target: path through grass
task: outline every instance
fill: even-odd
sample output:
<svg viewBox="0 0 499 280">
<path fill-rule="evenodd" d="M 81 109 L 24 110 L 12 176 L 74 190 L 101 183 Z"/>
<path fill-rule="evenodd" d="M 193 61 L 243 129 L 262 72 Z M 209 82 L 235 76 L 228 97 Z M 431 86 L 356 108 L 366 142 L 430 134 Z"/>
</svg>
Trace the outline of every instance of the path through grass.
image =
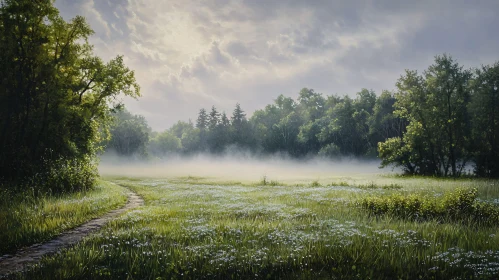
<svg viewBox="0 0 499 280">
<path fill-rule="evenodd" d="M 115 183 L 131 188 L 146 200 L 146 205 L 129 212 L 106 226 L 101 232 L 74 247 L 43 261 L 40 267 L 16 277 L 23 279 L 285 279 L 397 279 L 466 279 L 473 278 L 494 279 L 499 272 L 499 238 L 497 226 L 477 227 L 469 224 L 435 221 L 418 221 L 401 219 L 391 216 L 374 217 L 360 207 L 359 201 L 367 197 L 417 193 L 438 197 L 464 184 L 478 188 L 478 198 L 491 204 L 497 203 L 497 181 L 444 181 L 419 178 L 419 185 L 405 178 L 391 177 L 372 183 L 358 182 L 355 187 L 344 184 L 332 185 L 311 181 L 300 186 L 290 184 L 286 186 L 250 184 L 203 184 L 190 178 L 169 179 L 114 179 Z"/>
<path fill-rule="evenodd" d="M 12 198 L 3 193 L 0 198 L 0 243 L 0 256 L 8 253 L 12 253 L 22 247 L 49 240 L 64 231 L 79 225 L 89 220 L 100 216 L 111 210 L 118 208 L 125 204 L 127 197 L 125 188 L 109 182 L 100 181 L 95 189 L 85 192 L 76 193 L 55 197 L 49 197 L 35 198 L 29 195 L 22 197 Z"/>
</svg>

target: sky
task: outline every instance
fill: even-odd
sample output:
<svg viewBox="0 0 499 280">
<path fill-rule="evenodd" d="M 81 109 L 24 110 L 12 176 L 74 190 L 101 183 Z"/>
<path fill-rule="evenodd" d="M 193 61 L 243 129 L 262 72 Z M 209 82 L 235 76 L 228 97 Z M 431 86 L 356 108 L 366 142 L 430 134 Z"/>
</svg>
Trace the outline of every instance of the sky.
<svg viewBox="0 0 499 280">
<path fill-rule="evenodd" d="M 433 61 L 435 55 L 448 53 L 466 68 L 495 63 L 499 58 L 499 38 L 497 30 L 499 23 L 499 0 L 434 0 L 408 1 L 394 0 L 379 1 L 333 0 L 56 0 L 55 4 L 66 21 L 77 15 L 83 15 L 96 33 L 90 39 L 95 54 L 107 61 L 122 54 L 126 65 L 135 72 L 142 96 L 138 100 L 124 99 L 125 105 L 132 113 L 143 115 L 154 130 L 163 131 L 179 120 L 195 120 L 199 109 L 214 107 L 231 115 L 237 102 L 249 116 L 256 110 L 263 108 L 281 94 L 295 98 L 301 89 L 306 87 L 329 96 L 333 94 L 353 96 L 363 88 L 371 89 L 379 93 L 383 90 L 394 90 L 396 81 L 406 69 L 425 70 Z"/>
</svg>

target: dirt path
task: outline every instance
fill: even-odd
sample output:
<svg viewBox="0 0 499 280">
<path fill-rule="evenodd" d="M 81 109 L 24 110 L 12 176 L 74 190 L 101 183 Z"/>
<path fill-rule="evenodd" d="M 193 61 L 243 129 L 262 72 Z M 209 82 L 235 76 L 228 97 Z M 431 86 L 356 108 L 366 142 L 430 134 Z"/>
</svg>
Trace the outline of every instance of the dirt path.
<svg viewBox="0 0 499 280">
<path fill-rule="evenodd" d="M 37 263 L 44 256 L 55 253 L 61 249 L 75 244 L 79 242 L 85 237 L 99 229 L 109 221 L 118 215 L 128 210 L 144 204 L 143 199 L 134 192 L 129 191 L 128 196 L 128 201 L 125 206 L 119 209 L 111 211 L 99 218 L 93 219 L 86 223 L 71 230 L 64 232 L 50 241 L 40 244 L 36 244 L 20 250 L 14 255 L 7 255 L 0 257 L 0 278 L 5 275 L 23 270 L 24 267 Z"/>
</svg>

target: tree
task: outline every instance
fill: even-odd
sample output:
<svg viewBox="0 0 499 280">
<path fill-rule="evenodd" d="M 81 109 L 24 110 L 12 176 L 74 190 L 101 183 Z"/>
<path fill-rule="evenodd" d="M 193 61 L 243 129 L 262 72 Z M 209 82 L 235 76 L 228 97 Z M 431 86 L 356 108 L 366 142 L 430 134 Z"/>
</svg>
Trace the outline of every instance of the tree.
<svg viewBox="0 0 499 280">
<path fill-rule="evenodd" d="M 317 93 L 312 89 L 304 88 L 300 91 L 298 99 L 300 115 L 307 121 L 313 121 L 320 118 L 324 115 L 325 111 L 325 105 L 326 101 L 321 93 Z"/>
<path fill-rule="evenodd" d="M 246 114 L 244 112 L 241 108 L 239 103 L 237 103 L 234 110 L 231 118 L 230 135 L 230 141 L 229 143 L 240 147 L 252 149 L 254 148 L 256 143 L 255 138 L 252 127 L 246 118 Z"/>
<path fill-rule="evenodd" d="M 255 111 L 250 120 L 252 127 L 254 126 L 255 136 L 258 141 L 258 145 L 262 147 L 263 151 L 267 153 L 273 153 L 279 151 L 280 147 L 280 137 L 279 133 L 275 127 L 279 122 L 281 117 L 280 110 L 276 105 L 270 104 L 265 107 L 265 109 Z"/>
<path fill-rule="evenodd" d="M 328 119 L 324 117 L 313 121 L 311 120 L 307 123 L 302 125 L 299 129 L 299 133 L 297 137 L 299 142 L 302 144 L 307 153 L 313 154 L 317 154 L 322 147 L 321 141 L 319 140 L 318 136 L 321 132 L 324 127 L 327 126 Z M 323 155 L 331 156 L 333 153 L 323 153 Z"/>
<path fill-rule="evenodd" d="M 224 127 L 229 127 L 230 125 L 230 121 L 227 116 L 225 112 L 223 112 L 221 116 L 221 118 L 220 125 Z"/>
<path fill-rule="evenodd" d="M 357 113 L 354 104 L 354 100 L 347 96 L 345 96 L 342 101 L 332 108 L 329 109 L 322 121 L 324 125 L 317 136 L 319 140 L 324 147 L 333 144 L 338 147 L 339 152 L 344 155 L 364 156 L 368 148 L 364 135 L 360 132 L 358 123 L 360 117 Z"/>
<path fill-rule="evenodd" d="M 83 17 L 77 16 L 69 22 L 64 21 L 51 1 L 5 0 L 0 8 L 0 69 L 2 78 L 0 84 L 0 178 L 4 181 L 28 181 L 37 176 L 37 186 L 51 185 L 53 189 L 73 189 L 91 187 L 96 174 L 94 161 L 98 142 L 109 124 L 111 107 L 119 107 L 117 96 L 121 94 L 133 97 L 139 97 L 139 87 L 135 81 L 134 73 L 124 65 L 123 58 L 119 56 L 106 63 L 92 54 L 92 46 L 86 41 L 93 32 L 85 21 Z M 74 174 L 66 178 L 64 174 Z M 63 169 L 73 171 L 65 173 Z"/>
<path fill-rule="evenodd" d="M 188 154 L 199 151 L 202 149 L 200 145 L 200 129 L 198 128 L 187 129 L 182 135 L 181 140 L 182 151 L 186 154 Z"/>
<path fill-rule="evenodd" d="M 472 130 L 472 141 L 473 145 L 471 149 L 474 156 L 475 173 L 479 176 L 490 177 L 499 177 L 499 82 L 499 61 L 491 66 L 483 66 L 474 73 L 476 77 L 471 86 L 472 92 L 472 97 L 469 106 L 469 111 L 471 116 Z"/>
<path fill-rule="evenodd" d="M 146 147 L 149 141 L 149 135 L 151 130 L 143 116 L 137 115 L 133 115 L 127 111 L 123 110 L 116 113 L 115 116 L 115 122 L 110 129 L 111 138 L 106 148 L 114 150 L 118 155 L 125 156 L 131 156 L 135 155 L 143 157 L 147 155 Z"/>
<path fill-rule="evenodd" d="M 198 138 L 199 136 L 198 144 L 200 145 L 195 149 L 199 151 L 204 151 L 207 149 L 208 141 L 208 136 L 207 132 L 208 126 L 208 116 L 205 109 L 203 107 L 199 112 L 196 124 L 196 127 L 199 131 Z"/>
<path fill-rule="evenodd" d="M 166 156 L 172 154 L 178 153 L 182 150 L 181 140 L 172 133 L 166 130 L 157 135 L 156 137 L 152 138 L 149 144 L 149 148 L 152 154 L 156 156 Z"/>
<path fill-rule="evenodd" d="M 232 125 L 236 130 L 241 128 L 242 124 L 246 119 L 246 115 L 242 109 L 241 108 L 239 103 L 237 103 L 232 115 L 231 119 L 231 123 Z"/>
<path fill-rule="evenodd" d="M 369 133 L 369 121 L 373 114 L 375 104 L 376 100 L 376 93 L 372 90 L 363 89 L 357 93 L 357 97 L 354 101 L 354 105 L 355 111 L 353 115 L 356 124 L 355 128 L 360 140 L 365 148 L 365 152 L 362 154 L 371 156 L 375 155 L 376 149 L 376 143 L 372 143 Z"/>
<path fill-rule="evenodd" d="M 208 118 L 208 128 L 213 131 L 215 130 L 218 125 L 220 121 L 220 115 L 216 109 L 215 106 L 212 106 L 212 108 Z"/>
<path fill-rule="evenodd" d="M 418 75 L 416 71 L 409 71 L 397 81 L 398 91 L 396 95 L 395 114 L 409 122 L 402 138 L 397 140 L 400 144 L 394 145 L 394 143 L 380 144 L 380 155 L 386 165 L 391 160 L 401 159 L 414 165 L 412 169 L 415 173 L 427 175 L 445 176 L 450 175 L 459 177 L 470 157 L 469 148 L 470 144 L 469 140 L 470 122 L 466 108 L 469 100 L 468 84 L 471 76 L 469 71 L 464 71 L 449 55 L 435 56 L 435 63 L 424 72 L 424 76 Z M 401 157 L 385 157 L 382 155 L 393 155 L 401 153 L 389 149 L 400 149 L 404 151 Z M 396 165 L 404 164 L 400 162 L 392 162 Z"/>
<path fill-rule="evenodd" d="M 221 121 L 220 118 L 220 113 L 216 110 L 215 106 L 212 106 L 210 113 L 208 117 L 208 125 L 209 129 L 207 138 L 207 142 L 209 149 L 212 153 L 218 153 L 222 152 L 225 147 L 226 143 L 226 135 L 223 135 L 223 127 L 219 125 Z"/>
<path fill-rule="evenodd" d="M 434 116 L 432 120 L 443 134 L 443 152 L 446 159 L 446 165 L 444 165 L 444 174 L 447 175 L 449 165 L 452 176 L 459 176 L 470 157 L 468 151 L 470 126 L 469 119 L 467 112 L 467 105 L 470 100 L 468 86 L 471 76 L 470 71 L 466 70 L 456 62 L 449 56 L 445 54 L 444 55 L 435 57 L 435 63 L 429 67 L 425 74 L 425 78 L 427 83 L 429 96 L 429 105 L 433 107 Z"/>
<path fill-rule="evenodd" d="M 208 128 L 208 116 L 205 109 L 203 107 L 199 112 L 196 124 L 196 127 L 200 129 L 200 130 L 204 130 Z"/>
<path fill-rule="evenodd" d="M 177 138 L 181 138 L 183 134 L 185 131 L 193 129 L 194 127 L 192 123 L 193 122 L 189 122 L 179 121 L 177 123 L 172 126 L 169 130 L 169 132 L 176 136 Z"/>
<path fill-rule="evenodd" d="M 402 137 L 403 133 L 407 124 L 405 120 L 402 119 L 394 114 L 394 105 L 396 100 L 394 96 L 391 92 L 385 90 L 381 94 L 376 100 L 375 103 L 373 113 L 369 121 L 369 131 L 370 137 L 375 145 L 378 143 L 390 138 L 397 137 Z"/>
</svg>

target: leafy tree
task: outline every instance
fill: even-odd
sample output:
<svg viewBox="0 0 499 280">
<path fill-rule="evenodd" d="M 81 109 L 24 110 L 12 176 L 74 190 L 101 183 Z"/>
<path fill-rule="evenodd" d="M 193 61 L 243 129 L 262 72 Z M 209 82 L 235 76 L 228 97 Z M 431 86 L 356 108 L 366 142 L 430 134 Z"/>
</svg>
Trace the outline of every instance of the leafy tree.
<svg viewBox="0 0 499 280">
<path fill-rule="evenodd" d="M 298 111 L 304 124 L 299 127 L 299 132 L 297 136 L 298 143 L 300 143 L 301 154 L 309 153 L 316 154 L 319 150 L 321 145 L 317 136 L 320 132 L 321 128 L 325 125 L 322 118 L 326 110 L 326 100 L 320 93 L 316 93 L 313 89 L 304 88 L 300 91 L 298 99 L 299 103 L 298 107 Z"/>
<path fill-rule="evenodd" d="M 376 95 L 374 91 L 370 91 L 366 89 L 362 89 L 361 91 L 357 93 L 357 97 L 354 101 L 354 105 L 355 111 L 353 115 L 356 125 L 355 124 L 356 132 L 359 137 L 359 141 L 364 142 L 361 145 L 365 147 L 365 151 L 362 151 L 363 155 L 368 155 L 373 156 L 376 152 L 376 143 L 373 144 L 370 138 L 369 129 L 369 121 L 373 115 L 374 107 L 376 100 Z"/>
<path fill-rule="evenodd" d="M 321 141 L 322 145 L 326 146 L 330 144 L 333 144 L 337 146 L 342 155 L 349 155 L 360 156 L 364 155 L 367 150 L 366 142 L 363 134 L 359 133 L 358 122 L 359 117 L 356 113 L 356 109 L 354 106 L 354 102 L 350 97 L 345 96 L 342 102 L 338 103 L 335 107 L 329 109 L 323 121 L 327 125 L 323 127 L 321 131 L 318 135 L 319 140 Z"/>
<path fill-rule="evenodd" d="M 447 176 L 449 165 L 452 176 L 459 176 L 471 156 L 468 152 L 470 124 L 467 112 L 467 105 L 470 100 L 468 86 L 471 76 L 470 71 L 464 70 L 452 57 L 445 55 L 435 57 L 435 63 L 429 67 L 425 74 L 425 78 L 428 86 L 429 100 L 429 105 L 432 107 L 434 115 L 432 120 L 440 130 L 443 137 L 443 151 L 445 160 L 444 173 Z"/>
<path fill-rule="evenodd" d="M 169 132 L 176 136 L 178 138 L 182 138 L 182 136 L 185 131 L 193 129 L 194 127 L 191 121 L 187 122 L 181 121 L 179 121 L 173 125 L 169 130 Z"/>
<path fill-rule="evenodd" d="M 391 165 L 396 167 L 400 167 L 405 173 L 412 174 L 418 173 L 416 169 L 420 160 L 416 161 L 417 154 L 414 154 L 414 151 L 411 150 L 410 146 L 406 145 L 405 144 L 400 137 L 394 137 L 385 140 L 384 142 L 379 142 L 378 145 L 379 156 L 382 160 L 381 167 L 386 167 Z M 412 154 L 415 157 L 411 157 Z"/>
<path fill-rule="evenodd" d="M 182 135 L 181 140 L 182 151 L 187 154 L 199 151 L 201 151 L 200 142 L 200 129 L 198 128 L 187 129 Z"/>
<path fill-rule="evenodd" d="M 328 125 L 328 119 L 323 117 L 313 121 L 311 120 L 299 127 L 299 133 L 297 137 L 298 140 L 301 144 L 306 153 L 317 154 L 322 147 L 322 144 L 318 136 L 321 132 L 324 127 Z M 334 153 L 322 153 L 322 155 L 332 156 Z"/>
<path fill-rule="evenodd" d="M 151 139 L 149 146 L 151 153 L 156 156 L 166 156 L 172 154 L 178 153 L 182 150 L 181 140 L 171 132 L 166 130 L 157 135 L 157 136 Z"/>
<path fill-rule="evenodd" d="M 255 133 L 256 140 L 255 142 L 262 146 L 264 152 L 269 153 L 282 152 L 299 153 L 299 143 L 297 138 L 302 121 L 297 112 L 297 105 L 293 99 L 282 95 L 281 95 L 276 99 L 274 100 L 274 104 L 267 105 L 265 109 L 256 111 L 251 118 L 251 123 Z"/>
<path fill-rule="evenodd" d="M 123 111 L 116 112 L 115 117 L 116 120 L 114 125 L 112 125 L 110 130 L 111 138 L 107 146 L 107 149 L 113 149 L 118 155 L 125 156 L 130 156 L 134 155 L 143 156 L 147 155 L 146 147 L 149 140 L 149 135 L 151 130 L 143 116 L 137 115 L 133 115 L 124 109 Z"/>
<path fill-rule="evenodd" d="M 64 21 L 51 1 L 5 0 L 0 8 L 0 68 L 2 78 L 0 82 L 0 160 L 0 177 L 4 182 L 13 181 L 31 180 L 36 176 L 36 186 L 50 186 L 53 190 L 72 189 L 91 187 L 96 174 L 94 159 L 101 138 L 110 120 L 110 107 L 119 107 L 118 95 L 122 94 L 133 97 L 139 96 L 139 86 L 135 83 L 134 73 L 124 65 L 123 58 L 119 56 L 106 63 L 92 54 L 92 47 L 87 40 L 93 32 L 82 16 L 77 16 L 69 22 Z M 76 174 L 68 178 L 63 174 Z M 73 170 L 62 173 L 62 169 Z"/>
<path fill-rule="evenodd" d="M 474 156 L 475 173 L 479 176 L 490 177 L 499 177 L 499 83 L 499 61 L 491 66 L 483 66 L 475 72 L 476 77 L 471 87 L 472 91 L 472 98 L 469 107 L 472 123 L 472 141 L 473 145 L 471 149 Z"/>
<path fill-rule="evenodd" d="M 357 93 L 357 97 L 354 102 L 355 109 L 359 112 L 364 111 L 371 116 L 373 113 L 374 106 L 376 102 L 376 95 L 374 91 L 372 90 L 368 90 L 364 88 L 364 89 Z"/>
<path fill-rule="evenodd" d="M 402 137 L 403 131 L 405 133 L 406 121 L 394 114 L 394 105 L 396 100 L 394 94 L 388 91 L 383 91 L 380 96 L 376 99 L 372 115 L 369 121 L 369 131 L 370 137 L 375 144 L 376 144 L 390 138 L 397 137 Z"/>
<path fill-rule="evenodd" d="M 401 77 L 397 83 L 398 91 L 395 106 L 395 114 L 408 121 L 407 129 L 402 138 L 398 149 L 405 151 L 402 158 L 414 165 L 413 171 L 420 174 L 441 176 L 445 175 L 459 176 L 470 156 L 469 151 L 469 119 L 466 108 L 469 101 L 469 93 L 467 89 L 470 78 L 470 72 L 464 70 L 449 55 L 435 56 L 435 63 L 424 72 L 424 76 L 418 75 L 416 71 L 406 71 L 406 75 Z M 399 146 L 380 144 L 380 155 L 394 155 L 398 152 L 386 150 Z M 383 161 L 388 162 L 388 158 L 382 157 Z M 400 157 L 390 157 L 395 159 Z"/>
<path fill-rule="evenodd" d="M 254 128 L 255 134 L 258 141 L 258 145 L 262 147 L 263 151 L 267 153 L 273 153 L 279 151 L 280 147 L 280 138 L 279 133 L 275 127 L 279 122 L 281 116 L 279 108 L 273 104 L 265 106 L 267 107 L 263 110 L 259 110 L 255 111 L 250 120 L 251 123 Z"/>
<path fill-rule="evenodd" d="M 300 114 L 305 121 L 313 121 L 320 118 L 324 115 L 325 111 L 325 107 L 326 101 L 321 93 L 316 93 L 313 89 L 303 88 L 300 92 L 298 97 Z"/>
<path fill-rule="evenodd" d="M 292 155 L 296 155 L 296 156 L 301 154 L 300 146 L 298 140 L 298 135 L 300 131 L 300 127 L 302 123 L 302 120 L 299 114 L 294 111 L 281 119 L 278 124 L 274 125 L 274 128 L 278 133 L 280 137 L 280 145 L 281 151 L 286 151 Z"/>
</svg>

